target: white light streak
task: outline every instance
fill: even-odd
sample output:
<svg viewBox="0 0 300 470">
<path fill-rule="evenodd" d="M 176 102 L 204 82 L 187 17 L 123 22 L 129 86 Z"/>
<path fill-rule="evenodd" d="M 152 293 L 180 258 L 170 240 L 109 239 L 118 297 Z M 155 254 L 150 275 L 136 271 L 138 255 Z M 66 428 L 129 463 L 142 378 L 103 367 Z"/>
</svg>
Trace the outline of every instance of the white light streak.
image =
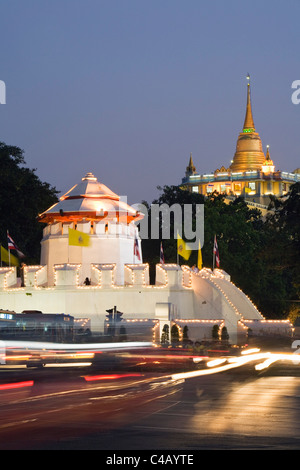
<svg viewBox="0 0 300 470">
<path fill-rule="evenodd" d="M 246 355 L 260 352 L 260 349 L 258 348 L 254 348 L 246 350 L 245 350 L 241 352 L 242 355 Z"/>
<path fill-rule="evenodd" d="M 222 364 L 228 360 L 225 358 L 220 358 L 218 359 L 217 359 L 207 362 L 207 366 L 210 367 L 214 367 Z"/>
<path fill-rule="evenodd" d="M 147 348 L 153 346 L 153 343 L 147 342 L 131 342 L 109 343 L 90 343 L 68 344 L 60 343 L 21 341 L 5 341 L 6 349 L 26 349 L 33 350 L 70 351 L 87 351 L 91 350 L 96 351 L 109 350 L 138 348 L 143 347 Z"/>
<path fill-rule="evenodd" d="M 258 362 L 264 360 L 264 362 L 255 365 L 255 370 L 262 370 L 268 367 L 272 364 L 278 361 L 290 361 L 296 365 L 295 356 L 293 353 L 273 353 L 267 352 L 263 353 L 249 354 L 245 356 L 241 357 L 235 357 L 227 358 L 228 364 L 218 367 L 216 367 L 189 372 L 184 373 L 172 374 L 172 380 L 193 378 L 206 375 L 214 374 L 222 372 L 248 364 L 252 362 Z"/>
</svg>

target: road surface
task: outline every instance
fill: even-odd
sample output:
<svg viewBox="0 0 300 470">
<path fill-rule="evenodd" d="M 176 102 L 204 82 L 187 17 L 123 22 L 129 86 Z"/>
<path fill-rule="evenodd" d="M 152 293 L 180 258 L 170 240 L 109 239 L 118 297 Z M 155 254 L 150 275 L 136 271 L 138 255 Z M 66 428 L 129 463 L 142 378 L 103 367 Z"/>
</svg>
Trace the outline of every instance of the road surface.
<svg viewBox="0 0 300 470">
<path fill-rule="evenodd" d="M 27 371 L 21 378 L 25 386 L 18 389 L 0 389 L 0 449 L 45 449 L 125 451 L 158 450 L 176 449 L 181 451 L 208 449 L 298 449 L 300 444 L 300 375 L 298 367 L 278 364 L 262 372 L 255 372 L 250 367 L 175 382 L 162 373 L 132 373 L 124 377 L 124 372 L 95 376 L 89 383 L 83 378 L 88 376 L 87 371 L 82 370 L 75 375 L 60 372 L 34 373 L 32 384 L 25 382 L 30 378 Z"/>
</svg>

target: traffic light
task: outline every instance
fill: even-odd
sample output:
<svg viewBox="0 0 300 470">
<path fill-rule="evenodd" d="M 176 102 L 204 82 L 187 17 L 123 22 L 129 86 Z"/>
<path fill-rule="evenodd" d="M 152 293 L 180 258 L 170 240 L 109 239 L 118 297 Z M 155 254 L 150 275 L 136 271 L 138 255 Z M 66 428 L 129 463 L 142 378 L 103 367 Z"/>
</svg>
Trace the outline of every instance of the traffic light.
<svg viewBox="0 0 300 470">
<path fill-rule="evenodd" d="M 118 311 L 116 306 L 112 307 L 114 308 L 108 309 L 106 310 L 107 314 L 105 320 L 104 330 L 106 334 L 108 334 L 112 336 L 115 334 L 116 323 L 121 322 L 122 318 L 123 312 Z"/>
<path fill-rule="evenodd" d="M 106 316 L 106 321 L 107 321 L 111 322 L 113 318 L 113 315 L 114 309 L 109 309 L 105 311 L 109 314 L 107 315 Z"/>
<path fill-rule="evenodd" d="M 105 334 L 113 335 L 114 333 L 114 328 L 112 324 L 113 322 L 113 313 L 114 309 L 109 309 L 105 311 L 108 313 L 105 318 L 104 329 Z"/>
<path fill-rule="evenodd" d="M 115 322 L 119 322 L 123 319 L 121 318 L 123 314 L 123 313 L 118 311 L 116 311 L 114 316 Z"/>
<path fill-rule="evenodd" d="M 114 322 L 118 322 L 122 320 L 122 318 L 123 312 L 118 311 L 116 306 L 115 306 L 112 308 L 105 311 L 109 314 L 107 316 L 106 314 L 106 318 L 110 323 Z"/>
</svg>

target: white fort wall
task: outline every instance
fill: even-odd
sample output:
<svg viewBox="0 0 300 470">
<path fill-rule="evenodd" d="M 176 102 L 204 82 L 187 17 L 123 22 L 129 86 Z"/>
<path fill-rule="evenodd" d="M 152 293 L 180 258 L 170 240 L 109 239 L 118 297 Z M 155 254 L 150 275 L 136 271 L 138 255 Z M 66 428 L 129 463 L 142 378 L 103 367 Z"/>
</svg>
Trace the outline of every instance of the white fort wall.
<svg viewBox="0 0 300 470">
<path fill-rule="evenodd" d="M 80 265 L 70 265 L 58 265 L 54 267 L 54 273 L 55 287 L 39 286 L 39 281 L 44 280 L 45 268 L 38 266 L 25 268 L 25 287 L 16 287 L 13 282 L 12 272 L 15 272 L 14 268 L 9 269 L 3 268 L 0 277 L 3 287 L 0 291 L 0 309 L 21 312 L 25 310 L 40 310 L 44 313 L 62 313 L 69 314 L 77 318 L 87 317 L 91 319 L 91 329 L 97 331 L 103 331 L 105 318 L 107 314 L 106 310 L 115 306 L 124 313 L 123 319 L 170 319 L 170 316 L 180 316 L 180 312 L 186 311 L 193 317 L 193 293 L 191 289 L 183 286 L 182 282 L 181 269 L 176 268 L 170 271 L 170 285 L 168 281 L 168 275 L 164 276 L 164 284 L 149 286 L 149 265 L 129 265 L 125 267 L 124 278 L 126 283 L 122 286 L 118 286 L 114 282 L 115 265 L 92 265 L 92 285 L 86 286 L 79 283 Z M 8 281 L 3 280 L 6 276 Z"/>
<path fill-rule="evenodd" d="M 123 319 L 152 319 L 156 320 L 185 322 L 192 328 L 193 324 L 198 327 L 208 321 L 226 325 L 231 342 L 237 342 L 241 333 L 245 338 L 247 321 L 254 320 L 263 325 L 264 319 L 257 309 L 242 291 L 232 284 L 227 274 L 217 270 L 213 273 L 205 268 L 198 273 L 193 273 L 189 267 L 173 265 L 156 265 L 156 285 L 149 285 L 149 266 L 145 264 L 135 265 L 129 264 L 124 267 L 124 285 L 120 286 L 115 283 L 116 266 L 112 264 L 93 264 L 91 266 L 91 277 L 92 285 L 86 286 L 81 283 L 82 266 L 78 264 L 64 264 L 52 266 L 54 286 L 47 286 L 47 266 L 27 266 L 24 271 L 24 287 L 20 287 L 15 268 L 0 268 L 0 309 L 14 311 L 19 313 L 25 310 L 39 310 L 45 313 L 67 313 L 77 318 L 90 318 L 92 331 L 103 331 L 107 310 L 115 306 L 123 313 Z"/>
</svg>

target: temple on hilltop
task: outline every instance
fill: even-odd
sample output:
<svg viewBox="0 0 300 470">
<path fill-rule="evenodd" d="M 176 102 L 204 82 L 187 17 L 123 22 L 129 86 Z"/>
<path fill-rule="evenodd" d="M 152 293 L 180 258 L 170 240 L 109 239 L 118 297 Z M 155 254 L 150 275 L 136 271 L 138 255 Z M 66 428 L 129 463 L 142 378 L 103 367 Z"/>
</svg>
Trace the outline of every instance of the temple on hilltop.
<svg viewBox="0 0 300 470">
<path fill-rule="evenodd" d="M 247 101 L 245 118 L 242 131 L 238 137 L 235 153 L 229 167 L 223 166 L 208 174 L 200 174 L 197 172 L 191 154 L 186 171 L 185 176 L 182 180 L 181 187 L 190 191 L 206 195 L 216 192 L 226 195 L 226 200 L 232 200 L 238 196 L 244 197 L 247 204 L 261 209 L 263 213 L 266 211 L 270 201 L 270 195 L 281 196 L 285 195 L 289 190 L 290 186 L 296 182 L 300 181 L 299 168 L 292 173 L 276 170 L 270 155 L 269 145 L 266 146 L 267 150 L 265 155 L 259 134 L 256 130 L 253 117 L 251 97 L 250 78 L 248 75 L 247 92 Z"/>
</svg>

